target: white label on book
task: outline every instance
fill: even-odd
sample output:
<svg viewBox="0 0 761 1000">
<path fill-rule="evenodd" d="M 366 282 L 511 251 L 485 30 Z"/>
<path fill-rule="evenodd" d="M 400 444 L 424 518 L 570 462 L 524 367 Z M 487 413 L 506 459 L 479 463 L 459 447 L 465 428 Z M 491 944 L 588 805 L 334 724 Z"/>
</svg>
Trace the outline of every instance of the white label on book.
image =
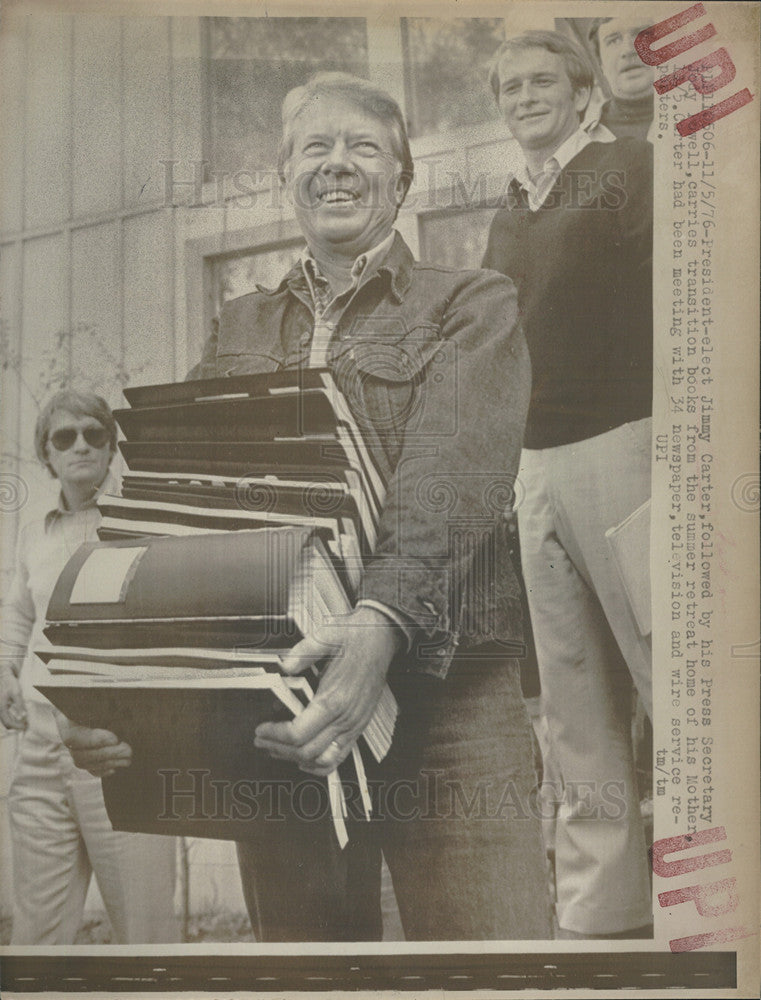
<svg viewBox="0 0 761 1000">
<path fill-rule="evenodd" d="M 95 548 L 82 565 L 72 588 L 70 604 L 111 603 L 121 603 L 125 600 L 127 588 L 137 566 L 138 561 L 147 550 L 147 545 L 140 546 Z"/>
</svg>

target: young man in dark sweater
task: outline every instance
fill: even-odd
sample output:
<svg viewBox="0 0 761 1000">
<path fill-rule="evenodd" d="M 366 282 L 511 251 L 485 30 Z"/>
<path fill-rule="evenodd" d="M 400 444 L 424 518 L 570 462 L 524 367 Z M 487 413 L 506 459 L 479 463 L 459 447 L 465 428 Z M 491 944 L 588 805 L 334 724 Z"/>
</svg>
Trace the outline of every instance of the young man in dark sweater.
<svg viewBox="0 0 761 1000">
<path fill-rule="evenodd" d="M 505 42 L 494 59 L 491 80 L 501 111 L 526 160 L 510 184 L 505 205 L 493 219 L 483 266 L 505 273 L 515 281 L 532 364 L 533 385 L 520 473 L 523 496 L 518 512 L 522 557 L 552 751 L 561 786 L 556 826 L 556 861 L 559 927 L 563 937 L 642 936 L 651 933 L 652 912 L 645 841 L 636 786 L 630 730 L 632 679 L 651 712 L 651 644 L 637 621 L 612 558 L 605 531 L 622 523 L 649 499 L 652 390 L 652 151 L 648 142 L 615 138 L 598 127 L 594 140 L 579 126 L 593 85 L 593 70 L 584 52 L 562 34 L 531 31 Z M 642 546 L 643 572 L 647 572 L 647 544 Z"/>
</svg>

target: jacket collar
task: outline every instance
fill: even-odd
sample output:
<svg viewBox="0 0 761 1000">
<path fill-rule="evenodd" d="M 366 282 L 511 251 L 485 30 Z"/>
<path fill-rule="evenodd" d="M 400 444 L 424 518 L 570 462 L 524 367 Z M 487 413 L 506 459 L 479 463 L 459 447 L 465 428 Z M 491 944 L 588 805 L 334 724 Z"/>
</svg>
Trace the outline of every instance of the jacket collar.
<svg viewBox="0 0 761 1000">
<path fill-rule="evenodd" d="M 399 233 L 395 230 L 394 239 L 386 256 L 377 269 L 377 274 L 388 274 L 392 293 L 398 302 L 402 302 L 411 282 L 414 258 L 406 243 Z M 310 294 L 301 262 L 299 260 L 286 274 L 276 288 L 267 288 L 260 285 L 256 286 L 258 291 L 269 296 L 275 296 L 287 290 L 299 297 Z"/>
<path fill-rule="evenodd" d="M 414 257 L 406 243 L 399 233 L 395 231 L 394 241 L 387 255 L 378 268 L 378 273 L 388 273 L 390 280 L 391 291 L 397 301 L 401 303 L 411 283 L 414 263 Z"/>
</svg>

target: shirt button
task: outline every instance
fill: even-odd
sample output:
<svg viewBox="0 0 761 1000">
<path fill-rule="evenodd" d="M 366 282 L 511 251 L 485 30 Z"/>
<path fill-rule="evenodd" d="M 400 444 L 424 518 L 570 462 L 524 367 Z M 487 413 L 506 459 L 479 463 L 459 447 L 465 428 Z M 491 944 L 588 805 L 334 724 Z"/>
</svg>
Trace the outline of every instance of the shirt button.
<svg viewBox="0 0 761 1000">
<path fill-rule="evenodd" d="M 326 329 L 331 331 L 335 328 L 335 324 L 332 322 L 326 322 L 322 325 L 324 325 Z"/>
</svg>

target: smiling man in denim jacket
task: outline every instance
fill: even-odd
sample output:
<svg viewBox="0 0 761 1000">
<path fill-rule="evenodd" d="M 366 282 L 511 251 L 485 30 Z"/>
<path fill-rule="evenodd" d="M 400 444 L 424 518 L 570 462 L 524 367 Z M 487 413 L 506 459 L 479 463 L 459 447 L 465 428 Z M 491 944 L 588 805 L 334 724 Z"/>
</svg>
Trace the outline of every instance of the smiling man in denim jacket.
<svg viewBox="0 0 761 1000">
<path fill-rule="evenodd" d="M 529 724 L 520 689 L 516 647 L 521 635 L 519 593 L 507 552 L 506 510 L 517 468 L 529 395 L 530 368 L 511 281 L 490 271 L 463 272 L 417 262 L 393 226 L 412 179 L 413 167 L 401 112 L 393 99 L 366 81 L 343 74 L 321 74 L 286 97 L 280 171 L 309 251 L 274 290 L 262 289 L 227 303 L 192 378 L 327 365 L 342 390 L 388 483 L 375 552 L 367 561 L 354 613 L 296 644 L 284 667 L 296 673 L 329 655 L 318 694 L 295 721 L 260 725 L 255 742 L 275 759 L 284 794 L 281 820 L 252 822 L 251 838 L 238 846 L 243 886 L 258 940 L 359 940 L 380 938 L 380 851 L 387 860 L 408 939 L 547 938 L 549 910 L 539 821 L 529 802 L 535 780 Z M 298 812 L 299 784 L 307 774 L 324 776 L 341 764 L 370 719 L 387 680 L 401 706 L 393 743 L 385 762 L 367 771 L 375 797 L 373 822 L 349 816 L 349 845 L 339 850 L 327 815 L 311 822 Z M 108 748 L 72 729 L 67 738 L 86 764 L 101 769 L 129 763 L 124 744 Z"/>
</svg>

